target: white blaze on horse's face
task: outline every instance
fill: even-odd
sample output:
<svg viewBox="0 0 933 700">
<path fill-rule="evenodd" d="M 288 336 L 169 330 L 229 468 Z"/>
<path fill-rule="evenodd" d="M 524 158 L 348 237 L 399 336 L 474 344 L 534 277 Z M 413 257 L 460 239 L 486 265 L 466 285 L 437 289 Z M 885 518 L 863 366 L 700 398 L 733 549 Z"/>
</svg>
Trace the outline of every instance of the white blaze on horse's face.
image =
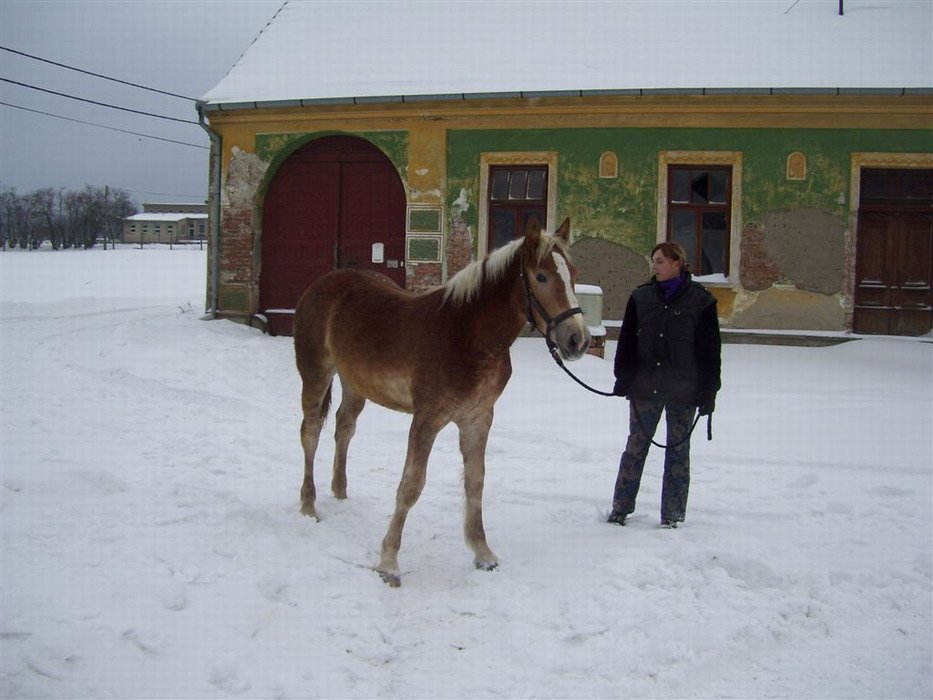
<svg viewBox="0 0 933 700">
<path fill-rule="evenodd" d="M 577 313 L 559 323 L 553 331 L 554 341 L 564 359 L 577 359 L 585 353 L 589 346 L 591 338 L 582 313 Z M 565 295 L 568 302 L 568 308 L 580 307 L 575 295 L 572 277 L 568 263 L 562 255 L 555 251 L 552 255 L 558 275 L 563 283 Z"/>
<path fill-rule="evenodd" d="M 551 253 L 558 273 L 564 283 L 565 291 L 570 307 L 575 307 L 579 306 L 574 291 L 570 270 L 565 258 L 556 252 Z"/>
</svg>

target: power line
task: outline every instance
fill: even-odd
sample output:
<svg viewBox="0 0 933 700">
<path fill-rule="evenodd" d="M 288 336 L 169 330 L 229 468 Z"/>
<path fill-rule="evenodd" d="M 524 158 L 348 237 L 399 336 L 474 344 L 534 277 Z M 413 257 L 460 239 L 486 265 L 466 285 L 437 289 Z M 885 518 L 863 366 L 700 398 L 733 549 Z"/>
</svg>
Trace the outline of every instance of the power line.
<svg viewBox="0 0 933 700">
<path fill-rule="evenodd" d="M 67 69 L 107 80 L 165 95 L 196 102 L 195 98 L 157 89 L 111 77 L 47 59 L 9 48 L 4 46 L 0 46 L 0 50 L 6 51 L 32 59 Z"/>
<path fill-rule="evenodd" d="M 69 121 L 138 136 L 202 149 L 209 150 L 209 147 L 146 134 L 117 128 L 63 116 L 0 101 L 1 105 L 56 118 Z"/>
<path fill-rule="evenodd" d="M 13 84 L 35 90 L 75 100 L 124 111 L 188 124 L 199 125 L 200 122 L 161 115 L 109 104 L 50 90 L 36 86 L 5 78 L 0 77 L 0 81 Z"/>
</svg>

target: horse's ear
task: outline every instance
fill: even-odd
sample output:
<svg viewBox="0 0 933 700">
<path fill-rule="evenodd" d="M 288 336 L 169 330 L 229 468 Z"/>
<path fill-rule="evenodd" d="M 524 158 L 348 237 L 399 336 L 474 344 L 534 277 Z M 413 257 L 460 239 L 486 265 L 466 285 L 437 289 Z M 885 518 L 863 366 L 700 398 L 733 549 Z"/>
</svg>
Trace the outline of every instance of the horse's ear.
<svg viewBox="0 0 933 700">
<path fill-rule="evenodd" d="M 570 240 L 570 219 L 567 217 L 555 233 L 555 236 L 561 239 L 564 243 L 569 244 Z"/>
<path fill-rule="evenodd" d="M 529 220 L 526 225 L 525 236 L 526 241 L 536 245 L 539 241 L 542 229 L 538 218 L 533 216 Z"/>
</svg>

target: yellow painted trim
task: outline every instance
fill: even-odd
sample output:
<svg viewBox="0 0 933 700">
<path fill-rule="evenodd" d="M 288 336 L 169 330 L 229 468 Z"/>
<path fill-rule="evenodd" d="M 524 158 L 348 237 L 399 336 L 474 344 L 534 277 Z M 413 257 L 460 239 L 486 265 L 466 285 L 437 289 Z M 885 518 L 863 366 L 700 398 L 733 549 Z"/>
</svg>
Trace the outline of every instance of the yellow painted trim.
<svg viewBox="0 0 933 700">
<path fill-rule="evenodd" d="M 640 96 L 579 97 L 450 101 L 356 105 L 324 105 L 304 107 L 218 111 L 208 112 L 209 123 L 216 129 L 245 129 L 251 133 L 265 130 L 277 132 L 309 131 L 309 124 L 323 122 L 328 129 L 338 124 L 343 130 L 373 130 L 372 122 L 378 122 L 380 128 L 411 129 L 428 121 L 445 128 L 466 129 L 500 128 L 506 119 L 513 128 L 538 128 L 584 126 L 596 127 L 859 128 L 897 129 L 912 128 L 933 129 L 933 95 L 653 95 Z"/>
</svg>

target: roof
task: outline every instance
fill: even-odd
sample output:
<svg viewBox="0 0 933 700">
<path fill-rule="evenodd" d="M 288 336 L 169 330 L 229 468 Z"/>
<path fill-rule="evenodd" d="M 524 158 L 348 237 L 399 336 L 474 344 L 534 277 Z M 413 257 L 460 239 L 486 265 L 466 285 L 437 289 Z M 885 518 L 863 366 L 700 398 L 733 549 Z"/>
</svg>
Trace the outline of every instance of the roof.
<svg viewBox="0 0 933 700">
<path fill-rule="evenodd" d="M 933 0 L 844 0 L 844 16 L 838 15 L 839 0 L 427 0 L 291 1 L 283 6 L 223 79 L 202 98 L 208 109 L 328 102 L 406 101 L 515 95 L 719 91 L 933 91 Z"/>
<path fill-rule="evenodd" d="M 125 221 L 172 222 L 176 222 L 188 219 L 207 219 L 209 215 L 201 213 L 187 213 L 171 212 L 167 213 L 157 212 L 145 212 L 126 217 Z"/>
</svg>

